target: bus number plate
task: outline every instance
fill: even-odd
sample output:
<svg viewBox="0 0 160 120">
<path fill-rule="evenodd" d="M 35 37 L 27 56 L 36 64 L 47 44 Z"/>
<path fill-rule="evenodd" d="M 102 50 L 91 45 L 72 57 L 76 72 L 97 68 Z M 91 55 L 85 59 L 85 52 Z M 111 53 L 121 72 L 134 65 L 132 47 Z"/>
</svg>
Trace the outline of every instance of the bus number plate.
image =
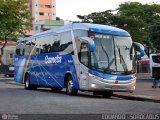
<svg viewBox="0 0 160 120">
<path fill-rule="evenodd" d="M 112 86 L 112 90 L 117 90 L 121 88 L 118 86 Z"/>
</svg>

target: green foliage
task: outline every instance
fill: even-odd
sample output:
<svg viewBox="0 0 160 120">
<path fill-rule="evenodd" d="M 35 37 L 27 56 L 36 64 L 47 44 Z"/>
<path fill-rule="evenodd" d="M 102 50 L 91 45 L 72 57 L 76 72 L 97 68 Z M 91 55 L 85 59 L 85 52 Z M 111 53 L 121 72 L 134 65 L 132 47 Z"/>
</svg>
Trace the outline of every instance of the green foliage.
<svg viewBox="0 0 160 120">
<path fill-rule="evenodd" d="M 10 39 L 17 38 L 19 34 L 20 35 L 24 35 L 28 29 L 29 31 L 31 27 L 32 19 L 30 13 L 28 9 L 28 3 L 27 5 L 28 0 L 0 0 L 0 38 L 3 39 Z"/>
<path fill-rule="evenodd" d="M 145 4 L 145 5 L 138 2 L 127 2 L 120 4 L 117 10 L 109 10 L 102 12 L 95 12 L 85 16 L 77 15 L 78 18 L 82 20 L 82 22 L 87 22 L 103 24 L 115 26 L 126 30 L 131 34 L 133 41 L 143 43 L 141 44 L 145 44 L 153 49 L 160 50 L 160 46 L 158 45 L 160 42 L 160 5 L 158 4 L 150 4 L 152 5 Z"/>
</svg>

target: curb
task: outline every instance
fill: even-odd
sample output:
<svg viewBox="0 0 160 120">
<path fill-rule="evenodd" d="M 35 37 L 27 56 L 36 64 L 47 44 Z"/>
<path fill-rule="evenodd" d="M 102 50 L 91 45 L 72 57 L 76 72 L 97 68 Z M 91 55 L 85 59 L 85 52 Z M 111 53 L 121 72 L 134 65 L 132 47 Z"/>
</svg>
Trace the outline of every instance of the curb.
<svg viewBox="0 0 160 120">
<path fill-rule="evenodd" d="M 25 86 L 23 84 L 14 82 L 6 82 L 6 84 L 18 85 L 19 86 Z"/>
<path fill-rule="evenodd" d="M 137 80 L 153 80 L 155 78 L 137 78 Z"/>
<path fill-rule="evenodd" d="M 117 97 L 129 100 L 141 101 L 145 101 L 150 102 L 160 103 L 160 100 L 149 98 L 141 97 L 134 95 L 136 96 L 127 95 L 123 95 L 113 94 L 114 97 Z"/>
<path fill-rule="evenodd" d="M 153 81 L 153 79 L 147 79 L 144 78 L 140 79 L 135 80 L 137 81 Z"/>
</svg>

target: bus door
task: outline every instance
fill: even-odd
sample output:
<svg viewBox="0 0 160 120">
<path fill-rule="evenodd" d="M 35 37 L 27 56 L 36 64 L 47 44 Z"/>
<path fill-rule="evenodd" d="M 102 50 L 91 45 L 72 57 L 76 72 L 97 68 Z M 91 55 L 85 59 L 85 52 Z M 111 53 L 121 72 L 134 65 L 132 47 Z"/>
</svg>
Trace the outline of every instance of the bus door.
<svg viewBox="0 0 160 120">
<path fill-rule="evenodd" d="M 84 89 L 88 89 L 88 83 L 89 85 L 88 77 L 88 73 L 89 59 L 89 48 L 88 43 L 83 43 L 85 42 L 81 43 L 80 49 L 79 58 L 81 64 L 80 65 L 80 88 L 86 90 Z"/>
</svg>

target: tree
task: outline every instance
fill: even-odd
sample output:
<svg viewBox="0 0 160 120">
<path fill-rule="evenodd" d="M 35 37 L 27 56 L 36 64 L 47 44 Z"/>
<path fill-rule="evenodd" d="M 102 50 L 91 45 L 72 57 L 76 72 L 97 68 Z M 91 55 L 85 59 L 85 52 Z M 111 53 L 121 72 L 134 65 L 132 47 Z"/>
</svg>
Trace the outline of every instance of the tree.
<svg viewBox="0 0 160 120">
<path fill-rule="evenodd" d="M 126 2 L 119 5 L 118 9 L 114 10 L 109 10 L 102 12 L 95 12 L 88 15 L 83 16 L 79 15 L 77 17 L 83 21 L 81 22 L 87 22 L 103 24 L 115 26 L 126 30 L 131 34 L 133 41 L 143 43 L 141 44 L 146 44 L 146 45 L 151 47 L 152 49 L 155 48 L 160 51 L 160 46 L 159 48 L 158 44 L 160 41 L 160 5 L 158 4 L 152 4 L 150 5 L 146 4 L 144 5 L 138 2 Z"/>
<path fill-rule="evenodd" d="M 77 15 L 78 18 L 82 20 L 82 22 L 94 23 L 109 24 L 111 24 L 109 23 L 113 20 L 111 19 L 113 16 L 112 10 L 107 10 L 103 12 L 95 12 L 88 15 L 83 16 L 81 15 Z"/>
<path fill-rule="evenodd" d="M 141 3 L 135 2 L 128 2 L 121 4 L 118 9 L 118 14 L 129 17 L 133 17 L 135 19 L 139 21 L 143 21 L 144 25 L 139 28 L 140 31 L 142 29 L 144 33 L 143 35 L 143 39 L 141 39 L 141 43 L 145 44 L 153 49 L 156 49 L 156 51 L 160 50 L 160 46 L 159 48 L 158 44 L 160 41 L 160 36 L 159 38 L 160 32 L 160 6 L 159 4 L 155 4 L 147 5 L 149 4 L 142 5 Z"/>
<path fill-rule="evenodd" d="M 0 62 L 0 64 L 4 65 L 3 64 L 2 58 L 4 51 L 3 53 L 4 48 L 9 40 L 15 40 L 17 39 L 19 35 L 23 35 L 28 31 L 30 30 L 32 24 L 32 20 L 33 20 L 28 9 L 28 0 L 0 0 L 0 39 L 4 41 L 4 44 L 1 49 Z"/>
</svg>

